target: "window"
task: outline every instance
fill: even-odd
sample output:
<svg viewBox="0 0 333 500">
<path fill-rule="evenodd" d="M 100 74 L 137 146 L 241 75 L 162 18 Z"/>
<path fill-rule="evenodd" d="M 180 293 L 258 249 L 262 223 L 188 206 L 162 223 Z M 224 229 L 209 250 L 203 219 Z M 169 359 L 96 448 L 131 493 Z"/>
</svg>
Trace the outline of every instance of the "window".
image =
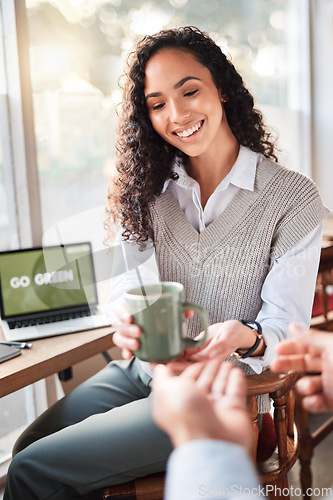
<svg viewBox="0 0 333 500">
<path fill-rule="evenodd" d="M 9 132 L 8 100 L 6 75 L 3 46 L 0 42 L 0 236 L 0 251 L 11 247 L 17 245 L 17 231 L 14 210 L 12 169 L 7 166 L 11 164 L 11 157 L 10 146 L 11 142 Z M 2 40 L 2 24 L 0 21 L 0 40 Z"/>
<path fill-rule="evenodd" d="M 308 78 L 304 78 L 299 61 L 304 59 L 307 32 L 302 30 L 300 20 L 306 18 L 302 2 L 282 0 L 225 1 L 213 0 L 206 2 L 195 0 L 146 1 L 138 3 L 133 0 L 87 0 L 80 2 L 69 0 L 58 2 L 43 0 L 26 0 L 30 39 L 30 53 L 37 151 L 43 226 L 44 231 L 62 219 L 106 203 L 108 185 L 114 168 L 114 150 L 117 106 L 121 98 L 118 81 L 123 69 L 125 56 L 142 36 L 165 27 L 186 24 L 196 25 L 210 33 L 214 38 L 231 56 L 270 122 L 277 127 L 284 156 L 294 168 L 309 171 L 309 166 L 304 160 L 304 150 L 299 141 L 305 102 L 295 101 L 300 82 L 307 92 Z"/>
<path fill-rule="evenodd" d="M 4 165 L 2 146 L 0 142 L 0 231 L 2 236 L 0 241 L 0 250 L 5 249 L 10 247 L 10 224 L 9 220 L 8 199 L 5 186 L 6 186 L 5 178 Z M 5 96 L 1 95 L 0 97 L 2 106 L 4 105 L 5 100 Z M 0 134 L 2 131 L 0 129 Z M 1 121 L 0 124 L 1 127 Z"/>
<path fill-rule="evenodd" d="M 22 136 L 18 130 L 22 125 L 20 103 L 17 84 L 18 64 L 17 50 L 14 58 L 8 56 L 16 49 L 13 40 L 15 36 L 15 25 L 11 22 L 15 20 L 12 2 L 7 2 L 5 11 L 0 9 L 0 250 L 18 247 L 21 239 L 22 245 L 29 240 L 27 232 L 23 227 L 19 232 L 20 215 L 17 200 L 21 203 L 19 195 L 27 191 L 26 186 L 22 186 L 22 177 L 20 183 L 17 178 L 22 172 L 19 168 L 20 160 L 15 152 L 22 146 L 21 142 Z M 9 395 L 0 400 L 0 480 L 6 473 L 11 456 L 11 450 L 17 437 L 32 420 L 47 407 L 45 384 L 42 380 L 38 383 Z M 6 24 L 2 15 L 6 16 Z M 7 31 L 5 37 L 4 27 Z"/>
</svg>

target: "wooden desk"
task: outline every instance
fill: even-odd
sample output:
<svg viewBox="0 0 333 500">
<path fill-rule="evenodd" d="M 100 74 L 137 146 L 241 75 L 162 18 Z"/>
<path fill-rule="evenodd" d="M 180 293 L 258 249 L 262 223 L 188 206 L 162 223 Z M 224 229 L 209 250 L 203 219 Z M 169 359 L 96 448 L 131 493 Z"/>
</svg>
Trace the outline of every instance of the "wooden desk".
<svg viewBox="0 0 333 500">
<path fill-rule="evenodd" d="M 58 372 L 113 347 L 112 337 L 114 330 L 110 327 L 91 330 L 31 341 L 34 346 L 30 349 L 22 349 L 22 355 L 0 364 L 0 398 L 35 382 Z M 0 341 L 4 340 L 2 332 L 0 329 Z"/>
</svg>

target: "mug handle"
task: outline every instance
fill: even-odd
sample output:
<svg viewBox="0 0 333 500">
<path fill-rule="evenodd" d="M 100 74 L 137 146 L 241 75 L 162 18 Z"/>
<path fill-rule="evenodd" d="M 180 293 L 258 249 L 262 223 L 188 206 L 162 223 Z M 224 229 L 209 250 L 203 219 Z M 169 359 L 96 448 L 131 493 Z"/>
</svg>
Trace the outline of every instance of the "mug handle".
<svg viewBox="0 0 333 500">
<path fill-rule="evenodd" d="M 189 310 L 193 310 L 201 317 L 203 329 L 204 331 L 204 335 L 201 339 L 197 340 L 192 339 L 187 337 L 182 340 L 184 340 L 185 348 L 195 347 L 199 347 L 205 342 L 207 335 L 207 330 L 209 325 L 208 318 L 206 310 L 202 307 L 194 303 L 188 302 L 182 304 L 182 313 Z"/>
</svg>

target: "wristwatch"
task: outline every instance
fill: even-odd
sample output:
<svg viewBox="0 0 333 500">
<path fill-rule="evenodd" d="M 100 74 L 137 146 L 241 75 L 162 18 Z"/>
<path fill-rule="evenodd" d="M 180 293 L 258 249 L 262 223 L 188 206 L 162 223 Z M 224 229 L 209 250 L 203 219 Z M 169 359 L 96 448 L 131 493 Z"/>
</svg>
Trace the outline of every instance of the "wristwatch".
<svg viewBox="0 0 333 500">
<path fill-rule="evenodd" d="M 262 332 L 262 328 L 259 322 L 252 320 L 240 320 L 240 322 L 246 326 L 247 326 L 252 329 L 256 336 L 256 338 L 255 342 L 245 353 L 241 354 L 237 351 L 232 355 L 237 359 L 244 359 L 250 356 L 258 347 L 262 338 L 263 338 Z"/>
</svg>

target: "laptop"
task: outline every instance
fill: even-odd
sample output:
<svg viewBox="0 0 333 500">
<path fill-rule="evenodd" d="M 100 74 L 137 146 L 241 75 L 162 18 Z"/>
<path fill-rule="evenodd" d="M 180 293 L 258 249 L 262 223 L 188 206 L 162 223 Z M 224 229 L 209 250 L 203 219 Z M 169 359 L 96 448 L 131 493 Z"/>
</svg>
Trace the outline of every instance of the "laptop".
<svg viewBox="0 0 333 500">
<path fill-rule="evenodd" d="M 92 254 L 91 242 L 78 243 L 22 249 L 11 251 L 0 252 L 0 304 L 1 326 L 6 341 L 13 341 L 30 340 L 86 330 L 110 324 L 102 312 L 98 302 L 96 282 Z"/>
</svg>

